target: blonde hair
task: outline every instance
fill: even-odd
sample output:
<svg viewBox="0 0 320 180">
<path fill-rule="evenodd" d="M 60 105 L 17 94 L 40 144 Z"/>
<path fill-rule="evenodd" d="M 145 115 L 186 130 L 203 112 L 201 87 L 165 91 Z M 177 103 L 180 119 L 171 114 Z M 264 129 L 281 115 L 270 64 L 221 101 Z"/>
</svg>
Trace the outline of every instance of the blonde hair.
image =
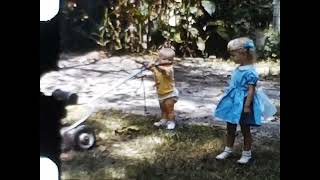
<svg viewBox="0 0 320 180">
<path fill-rule="evenodd" d="M 241 49 L 247 50 L 245 51 L 247 54 L 248 60 L 252 61 L 253 62 L 255 61 L 257 57 L 256 56 L 256 49 L 253 40 L 249 38 L 245 37 L 239 37 L 241 38 L 237 38 L 230 41 L 229 42 L 227 46 L 228 51 L 233 51 Z"/>
<path fill-rule="evenodd" d="M 172 61 L 174 59 L 175 55 L 175 51 L 171 48 L 161 48 L 159 52 L 159 56 L 161 56 L 165 59 L 171 60 Z"/>
</svg>

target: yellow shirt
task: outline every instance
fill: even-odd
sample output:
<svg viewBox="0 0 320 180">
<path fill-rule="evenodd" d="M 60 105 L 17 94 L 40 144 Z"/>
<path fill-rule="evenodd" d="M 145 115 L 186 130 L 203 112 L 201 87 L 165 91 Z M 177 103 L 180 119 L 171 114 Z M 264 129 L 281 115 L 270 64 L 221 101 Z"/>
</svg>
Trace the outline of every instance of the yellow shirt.
<svg viewBox="0 0 320 180">
<path fill-rule="evenodd" d="M 160 70 L 160 69 L 156 67 L 152 67 L 151 70 L 153 72 L 155 80 L 157 91 L 157 92 L 159 96 L 163 96 L 168 94 L 174 91 L 175 86 L 174 81 L 174 72 L 172 64 L 171 66 L 161 66 L 166 69 L 164 70 Z"/>
</svg>

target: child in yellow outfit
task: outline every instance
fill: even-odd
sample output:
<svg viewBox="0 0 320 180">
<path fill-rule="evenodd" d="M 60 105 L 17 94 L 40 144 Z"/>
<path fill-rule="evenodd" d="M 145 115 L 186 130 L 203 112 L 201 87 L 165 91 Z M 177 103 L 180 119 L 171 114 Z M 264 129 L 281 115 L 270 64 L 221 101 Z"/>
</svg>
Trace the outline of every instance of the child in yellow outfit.
<svg viewBox="0 0 320 180">
<path fill-rule="evenodd" d="M 162 48 L 159 52 L 159 58 L 156 62 L 148 64 L 148 69 L 152 71 L 154 76 L 155 81 L 155 85 L 157 89 L 157 91 L 161 112 L 161 120 L 153 124 L 158 127 L 161 126 L 166 126 L 167 129 L 174 129 L 176 124 L 175 123 L 175 117 L 174 106 L 178 99 L 179 93 L 175 86 L 173 63 L 175 55 L 174 49 L 169 48 Z"/>
</svg>

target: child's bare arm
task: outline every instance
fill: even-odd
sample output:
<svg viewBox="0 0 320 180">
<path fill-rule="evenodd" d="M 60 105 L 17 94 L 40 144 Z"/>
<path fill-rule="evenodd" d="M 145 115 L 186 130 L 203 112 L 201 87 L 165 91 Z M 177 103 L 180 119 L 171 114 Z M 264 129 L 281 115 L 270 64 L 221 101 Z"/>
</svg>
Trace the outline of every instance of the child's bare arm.
<svg viewBox="0 0 320 180">
<path fill-rule="evenodd" d="M 248 88 L 248 93 L 245 103 L 244 107 L 244 111 L 245 113 L 249 113 L 251 111 L 251 107 L 250 109 L 253 100 L 255 89 L 255 85 L 249 85 Z"/>
<path fill-rule="evenodd" d="M 148 63 L 146 67 L 148 70 L 153 71 L 154 71 L 154 69 L 156 65 L 158 62 L 157 61 L 153 61 L 149 63 Z"/>
<path fill-rule="evenodd" d="M 172 61 L 166 59 L 162 59 L 161 62 L 161 64 L 172 64 Z"/>
</svg>

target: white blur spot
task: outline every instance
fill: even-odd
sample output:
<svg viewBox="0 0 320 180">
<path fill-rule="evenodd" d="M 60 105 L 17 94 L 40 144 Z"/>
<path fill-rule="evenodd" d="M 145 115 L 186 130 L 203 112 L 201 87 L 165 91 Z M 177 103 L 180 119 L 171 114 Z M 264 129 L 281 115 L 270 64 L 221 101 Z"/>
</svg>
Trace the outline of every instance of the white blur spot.
<svg viewBox="0 0 320 180">
<path fill-rule="evenodd" d="M 57 165 L 51 160 L 48 158 L 44 157 L 40 157 L 40 180 L 58 180 L 59 178 L 59 173 Z"/>
<path fill-rule="evenodd" d="M 56 16 L 59 10 L 59 0 L 40 0 L 40 21 L 47 21 L 51 19 Z"/>
</svg>

